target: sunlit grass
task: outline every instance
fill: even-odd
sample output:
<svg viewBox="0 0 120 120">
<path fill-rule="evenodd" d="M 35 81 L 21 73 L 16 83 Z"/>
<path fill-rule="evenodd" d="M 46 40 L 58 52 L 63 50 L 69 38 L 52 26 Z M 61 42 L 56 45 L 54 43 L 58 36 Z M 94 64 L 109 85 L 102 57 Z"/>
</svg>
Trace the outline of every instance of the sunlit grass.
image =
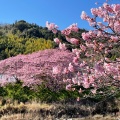
<svg viewBox="0 0 120 120">
<path fill-rule="evenodd" d="M 96 109 L 92 101 L 87 100 L 87 101 L 84 100 L 80 102 L 67 103 L 50 103 L 52 104 L 44 103 L 45 102 L 41 103 L 40 101 L 32 101 L 24 103 L 20 102 L 19 104 L 19 102 L 15 100 L 16 101 L 7 100 L 10 101 L 0 107 L 0 120 L 62 120 L 66 119 L 79 120 L 120 120 L 117 118 L 120 118 L 120 112 L 118 112 L 115 114 L 114 112 L 108 113 L 107 114 L 107 110 L 105 115 L 101 114 L 97 114 L 93 115 L 92 112 L 93 111 Z M 117 101 L 118 105 L 118 106 L 120 110 L 120 100 Z M 101 108 L 100 108 L 98 109 L 103 109 Z"/>
</svg>

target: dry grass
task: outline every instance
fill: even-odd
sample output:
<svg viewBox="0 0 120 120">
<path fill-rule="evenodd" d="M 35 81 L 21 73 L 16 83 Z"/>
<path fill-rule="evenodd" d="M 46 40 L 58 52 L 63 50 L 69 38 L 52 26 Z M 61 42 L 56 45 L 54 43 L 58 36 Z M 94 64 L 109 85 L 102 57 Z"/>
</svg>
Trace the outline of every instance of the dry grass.
<svg viewBox="0 0 120 120">
<path fill-rule="evenodd" d="M 94 116 L 92 113 L 92 111 L 95 110 L 95 106 L 94 108 L 92 104 L 83 104 L 73 103 L 75 104 L 66 103 L 62 104 L 58 103 L 51 104 L 41 103 L 36 101 L 30 102 L 23 104 L 25 103 L 19 103 L 16 101 L 13 102 L 12 104 L 11 100 L 4 105 L 0 107 L 0 120 L 120 120 L 120 112 L 117 112 L 116 116 L 113 111 L 113 113 L 107 113 L 104 115 L 100 114 L 102 115 L 96 113 Z M 120 108 L 120 100 L 117 101 L 118 105 L 119 110 Z M 101 107 L 100 109 L 102 109 Z"/>
<path fill-rule="evenodd" d="M 38 114 L 32 114 L 29 113 L 25 114 L 18 114 L 6 115 L 2 116 L 0 120 L 120 120 L 120 116 L 115 116 L 117 117 L 108 115 L 104 117 L 101 115 L 96 115 L 92 117 L 88 117 L 84 118 L 86 117 L 80 118 L 61 118 L 59 119 L 58 117 L 58 119 L 51 116 L 50 115 L 45 118 L 41 116 Z"/>
<path fill-rule="evenodd" d="M 120 118 L 120 116 L 115 116 L 117 117 L 109 115 L 108 115 L 104 117 L 102 116 L 104 115 L 96 115 L 92 117 L 80 118 L 74 118 L 71 120 L 119 120 Z"/>
<path fill-rule="evenodd" d="M 0 120 L 55 120 L 50 116 L 46 116 L 48 117 L 44 118 L 38 114 L 34 114 L 28 113 L 26 114 L 15 114 L 2 116 Z"/>
<path fill-rule="evenodd" d="M 45 114 L 46 115 L 49 117 L 50 117 L 49 114 L 49 110 L 50 112 L 53 108 L 54 110 L 54 106 L 49 104 L 37 102 L 35 101 L 27 103 L 25 103 L 25 104 L 21 102 L 22 103 L 17 103 L 17 101 L 13 102 L 15 103 L 9 103 L 9 102 L 3 106 L 0 107 L 0 118 L 1 116 L 0 120 L 34 120 L 32 119 L 36 120 L 40 120 L 37 118 L 45 118 Z"/>
<path fill-rule="evenodd" d="M 3 106 L 0 107 L 0 114 L 3 110 L 4 113 L 7 109 L 9 111 L 10 109 L 11 112 L 15 112 L 15 110 L 18 110 L 16 112 L 19 111 L 17 112 L 22 112 L 23 110 L 27 112 L 36 112 L 42 109 L 43 110 L 50 110 L 54 108 L 54 106 L 49 104 L 37 102 L 36 101 L 25 103 L 25 104 L 21 102 L 22 103 L 17 103 L 16 101 L 12 103 L 8 103 Z"/>
<path fill-rule="evenodd" d="M 27 111 L 29 112 L 30 111 L 39 111 L 40 109 L 49 110 L 53 109 L 54 107 L 54 106 L 49 104 L 36 102 L 36 101 L 31 102 L 33 103 L 28 103 L 24 105 L 27 107 Z"/>
</svg>

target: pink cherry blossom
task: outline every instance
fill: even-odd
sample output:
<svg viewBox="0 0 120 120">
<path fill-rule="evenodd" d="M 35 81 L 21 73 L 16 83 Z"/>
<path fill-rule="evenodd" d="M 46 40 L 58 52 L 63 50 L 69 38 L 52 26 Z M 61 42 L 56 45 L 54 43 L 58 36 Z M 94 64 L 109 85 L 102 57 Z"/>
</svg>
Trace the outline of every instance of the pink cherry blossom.
<svg viewBox="0 0 120 120">
<path fill-rule="evenodd" d="M 100 73 L 104 72 L 104 68 L 103 67 L 100 63 L 96 63 L 95 66 L 95 70 Z"/>
<path fill-rule="evenodd" d="M 49 23 L 47 20 L 46 24 L 46 28 L 47 26 L 48 30 L 52 30 L 54 34 L 55 33 L 57 32 L 57 30 L 58 26 L 53 23 Z"/>
<path fill-rule="evenodd" d="M 70 72 L 74 72 L 74 68 L 72 64 L 70 62 L 68 68 L 68 69 Z"/>
<path fill-rule="evenodd" d="M 86 11 L 82 11 L 81 15 L 81 19 L 85 20 L 89 18 L 88 17 L 86 13 L 84 12 Z"/>
<path fill-rule="evenodd" d="M 95 94 L 96 94 L 96 89 L 91 90 L 92 93 Z"/>
<path fill-rule="evenodd" d="M 119 12 L 120 10 L 120 4 L 114 4 L 113 7 L 114 12 Z"/>
<path fill-rule="evenodd" d="M 61 31 L 61 32 L 64 36 L 65 34 L 67 38 L 68 34 L 69 36 L 71 32 L 78 32 L 78 28 L 77 24 L 73 24 L 71 25 L 64 30 Z"/>
<path fill-rule="evenodd" d="M 58 44 L 60 43 L 60 40 L 58 38 L 54 38 L 54 42 Z"/>
<path fill-rule="evenodd" d="M 84 82 L 83 85 L 83 87 L 87 89 L 88 87 L 89 89 L 90 85 L 88 82 Z"/>
<path fill-rule="evenodd" d="M 77 23 L 74 23 L 67 28 L 71 30 L 71 31 L 78 32 L 78 28 Z"/>
<path fill-rule="evenodd" d="M 64 68 L 63 73 L 64 74 L 68 74 L 69 72 L 67 68 Z"/>
<path fill-rule="evenodd" d="M 83 45 L 80 45 L 80 47 L 84 52 L 86 49 L 87 48 Z"/>
<path fill-rule="evenodd" d="M 120 78 L 120 72 L 119 57 L 118 59 L 116 55 L 114 60 L 111 60 L 111 58 L 108 58 L 107 55 L 113 52 L 117 45 L 119 46 L 120 39 L 120 5 L 118 4 L 109 4 L 107 3 L 109 2 L 105 3 L 101 6 L 97 8 L 92 8 L 91 10 L 92 16 L 87 15 L 83 10 L 81 14 L 81 19 L 86 20 L 94 29 L 82 33 L 82 40 L 83 38 L 84 42 L 79 41 L 81 38 L 79 38 L 72 36 L 71 32 L 76 32 L 79 30 L 77 26 L 77 24 L 73 24 L 68 27 L 64 30 L 61 31 L 61 32 L 69 43 L 79 46 L 79 48 L 72 49 L 72 53 L 76 54 L 73 58 L 73 61 L 69 63 L 68 67 L 65 67 L 65 72 L 64 76 L 69 84 L 67 84 L 67 89 L 71 90 L 75 89 L 73 88 L 76 83 L 79 87 L 81 85 L 86 89 L 91 87 L 91 86 L 95 88 L 91 91 L 94 94 L 96 94 L 97 88 L 102 87 L 102 85 L 115 85 L 116 87 L 116 84 Z M 65 45 L 63 45 L 62 41 L 59 45 L 59 48 L 64 50 L 64 46 L 66 51 L 66 49 L 67 49 Z M 71 72 L 73 76 L 70 75 Z M 78 73 L 80 74 L 78 76 L 77 72 Z"/>
<path fill-rule="evenodd" d="M 113 10 L 110 5 L 109 5 L 106 3 L 104 3 L 103 6 L 107 11 L 112 12 L 113 12 Z"/>
<path fill-rule="evenodd" d="M 51 73 L 56 74 L 60 74 L 61 73 L 61 69 L 60 66 L 56 66 L 54 67 L 53 68 L 53 72 Z"/>
<path fill-rule="evenodd" d="M 59 45 L 59 49 L 64 50 L 66 50 L 66 45 L 63 43 L 64 44 L 60 43 Z"/>
<path fill-rule="evenodd" d="M 72 78 L 72 80 L 73 84 L 77 84 L 78 82 L 77 78 Z"/>
<path fill-rule="evenodd" d="M 71 52 L 66 50 L 66 51 L 61 50 L 57 49 L 48 49 L 50 50 L 45 50 L 36 52 L 31 54 L 25 55 L 18 55 L 14 57 L 11 57 L 7 59 L 0 61 L 0 72 L 4 77 L 3 76 L 0 80 L 5 83 L 10 81 L 11 83 L 12 81 L 15 82 L 16 80 L 16 78 L 22 80 L 24 83 L 24 85 L 31 86 L 37 84 L 42 84 L 40 83 L 45 81 L 42 78 L 42 76 L 46 77 L 44 79 L 48 80 L 51 78 L 52 80 L 56 80 L 55 75 L 57 75 L 57 79 L 55 83 L 60 84 L 60 80 L 61 81 L 62 81 L 64 74 L 61 72 L 64 70 L 63 66 L 67 68 L 70 62 L 72 62 L 73 59 L 72 59 L 75 55 Z M 50 87 L 52 87 L 50 82 L 49 80 L 48 85 Z M 3 83 L 0 82 L 2 85 Z M 8 81 L 5 80 L 9 79 L 8 80 Z M 62 85 L 58 85 L 60 86 Z"/>
<path fill-rule="evenodd" d="M 68 42 L 72 42 L 69 40 L 72 39 L 67 36 L 65 36 L 65 37 Z"/>
<path fill-rule="evenodd" d="M 89 33 L 82 33 L 82 38 L 85 40 L 89 41 L 90 40 L 90 36 Z"/>
<path fill-rule="evenodd" d="M 76 65 L 78 65 L 79 60 L 78 57 L 74 57 L 73 59 L 73 63 Z"/>
<path fill-rule="evenodd" d="M 79 40 L 75 38 L 70 38 L 70 43 L 77 45 L 79 44 Z"/>
<path fill-rule="evenodd" d="M 70 84 L 66 86 L 66 90 L 71 90 L 72 88 L 72 84 Z"/>
<path fill-rule="evenodd" d="M 116 36 L 111 36 L 110 38 L 115 42 L 117 42 L 119 38 Z"/>
</svg>

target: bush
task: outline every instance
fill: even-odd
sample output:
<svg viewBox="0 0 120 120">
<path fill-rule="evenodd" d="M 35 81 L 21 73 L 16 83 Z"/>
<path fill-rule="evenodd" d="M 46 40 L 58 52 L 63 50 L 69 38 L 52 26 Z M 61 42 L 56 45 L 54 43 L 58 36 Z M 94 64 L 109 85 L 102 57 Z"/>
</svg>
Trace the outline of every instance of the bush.
<svg viewBox="0 0 120 120">
<path fill-rule="evenodd" d="M 94 94 L 91 98 L 92 91 L 91 93 L 92 88 L 88 89 L 83 89 L 83 92 L 81 93 L 79 93 L 77 89 L 73 91 L 69 91 L 64 89 L 60 89 L 59 91 L 54 91 L 51 89 L 45 86 L 45 84 L 43 83 L 40 85 L 35 85 L 31 87 L 25 86 L 23 86 L 23 82 L 18 80 L 16 83 L 9 83 L 5 86 L 4 87 L 0 87 L 0 96 L 4 99 L 10 99 L 14 101 L 17 100 L 19 102 L 25 102 L 23 103 L 30 101 L 35 100 L 43 102 L 51 103 L 52 102 L 72 102 L 76 101 L 76 100 L 79 96 L 81 100 L 84 98 L 89 98 L 99 102 L 99 101 L 103 101 L 107 99 L 107 98 L 111 98 L 115 97 L 119 98 L 120 96 L 120 95 L 118 92 L 115 96 L 112 92 L 111 94 L 110 92 L 112 88 L 113 91 L 113 88 L 111 87 L 109 87 L 101 88 L 97 90 L 97 94 Z M 114 87 L 114 91 L 118 91 L 116 87 L 115 89 Z M 101 93 L 105 91 L 106 91 L 106 94 L 103 94 Z M 105 95 L 108 93 L 109 93 L 106 98 Z M 113 94 L 114 96 L 111 95 Z"/>
<path fill-rule="evenodd" d="M 17 83 L 11 83 L 7 84 L 4 88 L 5 94 L 6 92 L 5 97 L 9 98 L 13 100 L 18 100 L 20 102 L 25 102 L 34 98 L 34 94 L 33 90 L 32 90 L 26 86 L 22 86 L 23 83 L 20 81 L 15 82 Z"/>
<path fill-rule="evenodd" d="M 33 100 L 37 100 L 43 102 L 50 102 L 48 103 L 52 102 L 61 101 L 66 101 L 70 100 L 75 99 L 79 96 L 78 91 L 68 91 L 64 89 L 57 91 L 53 91 L 49 88 L 45 87 L 45 85 L 44 84 L 33 86 L 33 88 L 31 88 L 27 86 L 23 86 L 23 82 L 22 81 L 18 81 L 15 83 L 9 83 L 5 86 L 4 87 L 0 87 L 0 96 L 6 99 L 10 99 L 14 101 L 17 100 L 19 102 L 25 102 Z"/>
</svg>

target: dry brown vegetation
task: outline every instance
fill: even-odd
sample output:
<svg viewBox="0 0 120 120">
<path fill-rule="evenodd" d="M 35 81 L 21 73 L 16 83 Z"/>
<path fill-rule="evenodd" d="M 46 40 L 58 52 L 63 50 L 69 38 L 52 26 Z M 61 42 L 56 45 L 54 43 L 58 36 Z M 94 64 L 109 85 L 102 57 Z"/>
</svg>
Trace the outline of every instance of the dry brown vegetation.
<svg viewBox="0 0 120 120">
<path fill-rule="evenodd" d="M 8 100 L 3 106 L 1 103 L 0 110 L 0 120 L 67 120 L 65 119 L 70 120 L 119 120 L 120 118 L 120 111 L 119 113 L 120 105 L 120 101 L 108 101 L 105 103 L 99 103 L 101 104 L 95 106 L 95 102 L 93 101 L 87 100 L 83 100 L 79 102 L 75 102 L 71 104 L 71 102 L 67 103 L 54 103 L 50 104 L 46 103 L 42 103 L 35 101 L 24 103 L 18 103 L 17 101 L 13 101 L 15 102 Z M 107 104 L 106 106 L 104 105 Z"/>
</svg>

